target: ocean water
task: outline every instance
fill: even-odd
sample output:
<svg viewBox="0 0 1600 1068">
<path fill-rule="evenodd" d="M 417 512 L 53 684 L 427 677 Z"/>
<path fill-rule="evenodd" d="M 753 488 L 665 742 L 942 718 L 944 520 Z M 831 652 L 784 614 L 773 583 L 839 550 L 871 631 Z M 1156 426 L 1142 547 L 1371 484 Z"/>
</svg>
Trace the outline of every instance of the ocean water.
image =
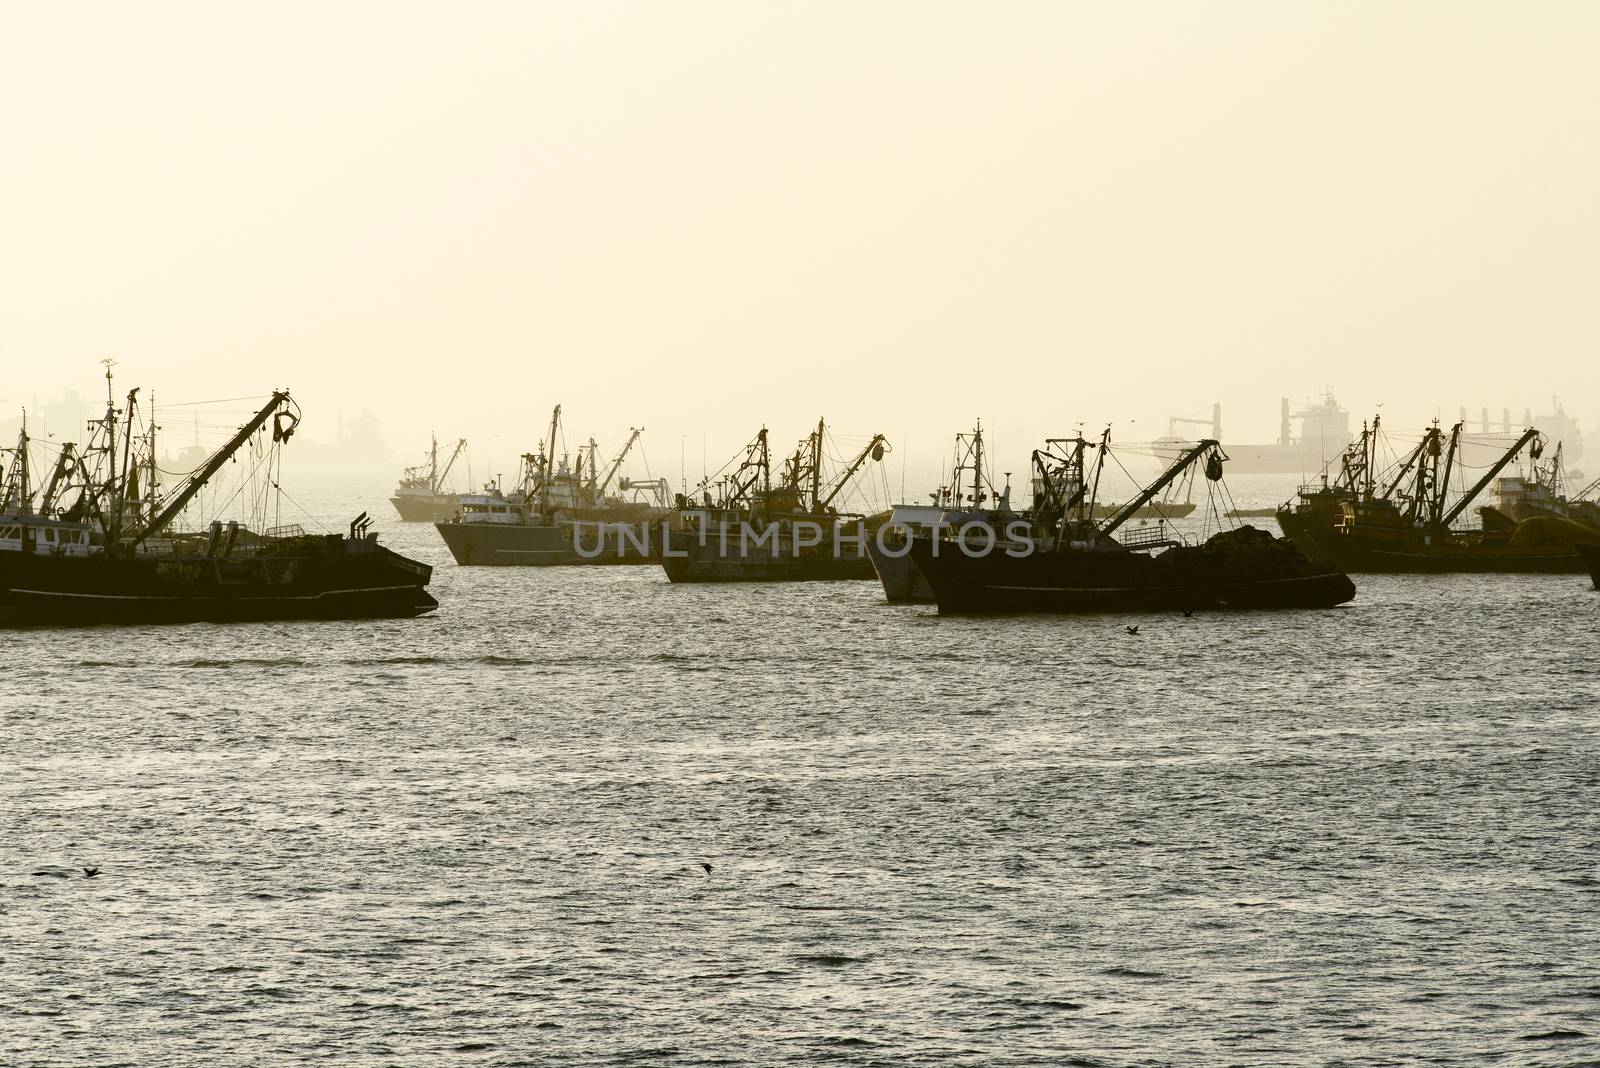
<svg viewBox="0 0 1600 1068">
<path fill-rule="evenodd" d="M 1600 596 L 1583 577 L 1361 577 L 1355 603 L 1327 612 L 973 620 L 884 604 L 875 583 L 671 587 L 657 568 L 455 569 L 430 527 L 388 520 L 380 486 L 312 503 L 334 526 L 368 506 L 392 547 L 435 564 L 436 615 L 404 621 L 8 632 L 0 684 L 0 1064 L 695 1065 L 1579 1064 L 1600 1062 Z"/>
</svg>

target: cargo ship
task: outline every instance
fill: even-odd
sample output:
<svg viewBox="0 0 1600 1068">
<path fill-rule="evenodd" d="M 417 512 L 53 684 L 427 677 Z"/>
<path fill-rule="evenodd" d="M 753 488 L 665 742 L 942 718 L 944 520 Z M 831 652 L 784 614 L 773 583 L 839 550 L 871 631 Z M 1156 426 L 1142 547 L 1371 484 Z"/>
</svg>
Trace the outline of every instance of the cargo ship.
<svg viewBox="0 0 1600 1068">
<path fill-rule="evenodd" d="M 136 388 L 128 394 L 125 409 L 115 407 L 108 367 L 106 415 L 91 422 L 91 435 L 82 451 L 74 443 L 62 443 L 47 484 L 36 494 L 30 483 L 29 443 L 24 435 L 8 475 L 0 524 L 0 625 L 15 626 L 405 617 L 432 611 L 438 604 L 426 591 L 432 568 L 380 547 L 364 513 L 351 523 L 348 534 L 309 535 L 297 525 L 277 526 L 258 534 L 237 522 L 212 521 L 204 532 L 178 532 L 174 524 L 197 494 L 247 446 L 251 470 L 276 490 L 277 450 L 293 436 L 301 417 L 288 392 L 279 391 L 214 454 L 167 493 L 161 492 L 155 447 L 156 426 L 146 413 L 141 431 Z"/>
<path fill-rule="evenodd" d="M 659 559 L 660 531 L 655 527 L 671 513 L 666 480 L 617 479 L 623 463 L 644 429 L 632 428 L 626 443 L 602 475 L 599 470 L 598 445 L 592 440 L 575 455 L 557 456 L 562 406 L 555 406 L 547 438 L 536 453 L 523 454 L 516 484 L 505 493 L 497 483 L 488 483 L 480 493 L 461 495 L 456 513 L 434 525 L 459 566 L 562 566 L 596 564 L 644 564 Z"/>
<path fill-rule="evenodd" d="M 767 431 L 764 426 L 738 456 L 695 488 L 697 500 L 680 496 L 677 528 L 668 532 L 660 560 L 670 582 L 679 583 L 872 579 L 876 575 L 866 549 L 883 517 L 838 510 L 846 489 L 869 460 L 880 461 L 889 449 L 886 437 L 877 433 L 836 475 L 825 472 L 826 422 L 820 419 L 816 428 L 783 463 L 775 478 Z"/>
<path fill-rule="evenodd" d="M 1226 443 L 1231 473 L 1308 474 L 1319 471 L 1332 459 L 1337 457 L 1353 439 L 1349 411 L 1338 404 L 1332 393 L 1325 391 L 1317 404 L 1307 403 L 1296 411 L 1288 398 L 1282 398 L 1280 405 L 1280 432 L 1276 442 L 1256 445 L 1228 442 L 1223 432 L 1221 403 L 1213 404 L 1210 419 L 1170 417 L 1167 434 L 1150 444 L 1161 464 L 1166 465 L 1194 444 L 1193 436 L 1180 432 L 1180 425 L 1196 424 L 1208 427 L 1210 439 Z"/>
<path fill-rule="evenodd" d="M 1545 438 L 1537 429 L 1528 428 L 1489 465 L 1478 480 L 1451 502 L 1451 473 L 1464 468 L 1461 421 L 1446 434 L 1436 422 L 1395 466 L 1378 473 L 1376 423 L 1343 457 L 1341 475 L 1317 489 L 1302 488 L 1298 502 L 1279 509 L 1279 526 L 1306 554 L 1353 572 L 1447 573 L 1452 572 L 1577 572 L 1584 569 L 1575 544 L 1600 542 L 1600 530 L 1582 503 L 1569 502 L 1559 493 L 1560 457 L 1540 466 Z M 1454 524 L 1526 449 L 1535 470 L 1532 480 L 1517 476 L 1499 481 L 1497 506 L 1480 507 L 1478 529 L 1460 529 Z"/>
<path fill-rule="evenodd" d="M 439 462 L 438 442 L 435 434 L 431 441 L 426 464 L 406 468 L 390 500 L 403 521 L 412 522 L 440 521 L 454 516 L 460 509 L 461 495 L 448 491 L 449 479 L 456 462 L 466 448 L 466 438 L 457 439 L 442 468 Z"/>
<path fill-rule="evenodd" d="M 1289 542 L 1247 525 L 1219 533 L 1195 546 L 1162 525 L 1115 537 L 1136 512 L 1193 467 L 1201 466 L 1210 481 L 1220 481 L 1226 455 L 1214 439 L 1196 442 L 1141 494 L 1105 521 L 1093 519 L 1093 480 L 1083 477 L 1086 451 L 1098 448 L 1097 470 L 1104 460 L 1108 434 L 1097 446 L 1078 437 L 1063 452 L 1035 453 L 1035 480 L 1047 490 L 1035 506 L 1033 530 L 1024 538 L 999 538 L 988 552 L 972 553 L 950 539 L 914 537 L 909 554 L 932 588 L 940 613 L 1120 612 L 1330 608 L 1354 598 L 1355 584 L 1338 568 L 1310 561 Z"/>
</svg>

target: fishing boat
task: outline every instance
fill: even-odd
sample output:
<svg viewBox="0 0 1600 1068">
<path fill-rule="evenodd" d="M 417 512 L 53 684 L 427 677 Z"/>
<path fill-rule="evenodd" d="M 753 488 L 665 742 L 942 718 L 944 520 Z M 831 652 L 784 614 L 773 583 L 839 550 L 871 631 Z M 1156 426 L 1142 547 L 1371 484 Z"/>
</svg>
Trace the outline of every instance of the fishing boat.
<svg viewBox="0 0 1600 1068">
<path fill-rule="evenodd" d="M 838 510 L 847 488 L 869 460 L 881 460 L 888 450 L 887 440 L 878 433 L 835 475 L 825 473 L 826 422 L 820 419 L 815 430 L 797 446 L 774 478 L 767 431 L 764 427 L 736 458 L 696 487 L 697 499 L 680 496 L 677 527 L 667 532 L 660 563 L 673 583 L 872 579 L 875 573 L 866 548 L 877 527 L 865 514 Z"/>
<path fill-rule="evenodd" d="M 1355 584 L 1339 569 L 1310 561 L 1289 542 L 1249 526 L 1223 531 L 1195 546 L 1162 524 L 1119 538 L 1115 536 L 1137 511 L 1178 479 L 1200 467 L 1209 481 L 1220 481 L 1226 456 L 1216 440 L 1201 440 L 1176 459 L 1158 479 L 1114 515 L 1103 521 L 1093 519 L 1093 497 L 1109 441 L 1109 432 L 1096 445 L 1078 437 L 1064 451 L 1035 453 L 1035 483 L 1044 489 L 1033 510 L 1033 529 L 1024 537 L 995 533 L 984 552 L 974 552 L 969 543 L 933 537 L 912 538 L 909 554 L 932 588 L 940 613 L 998 613 L 1328 608 L 1354 598 Z M 1085 456 L 1090 449 L 1100 450 L 1093 478 L 1085 478 Z"/>
<path fill-rule="evenodd" d="M 930 494 L 931 505 L 896 504 L 881 527 L 881 534 L 868 540 L 868 552 L 889 603 L 934 603 L 933 591 L 905 550 L 908 538 L 935 536 L 950 538 L 972 525 L 985 529 L 1005 530 L 1018 523 L 1032 524 L 1032 511 L 1012 508 L 1009 477 L 1003 487 L 996 487 L 987 465 L 981 422 L 969 434 L 957 433 L 951 481 Z M 1191 515 L 1197 506 L 1188 496 L 1181 500 L 1171 497 L 1137 506 L 1129 518 L 1144 521 L 1153 519 L 1162 524 Z M 1086 517 L 1104 520 L 1120 512 L 1122 505 L 1093 502 L 1086 506 Z M 1043 453 L 1036 450 L 1035 459 L 1071 439 L 1048 439 Z M 1035 501 L 1041 500 L 1042 490 L 1036 479 L 1033 491 Z"/>
<path fill-rule="evenodd" d="M 952 532 L 976 520 L 1002 527 L 1019 516 L 1010 510 L 1009 486 L 997 490 L 987 467 L 982 425 L 980 420 L 971 433 L 957 433 L 949 482 L 929 493 L 930 504 L 895 504 L 879 531 L 867 544 L 869 557 L 889 603 L 933 603 L 933 592 L 905 550 L 908 538 Z M 984 507 L 993 501 L 995 508 Z"/>
<path fill-rule="evenodd" d="M 436 435 L 431 438 L 426 464 L 406 468 L 390 500 L 403 521 L 414 522 L 438 521 L 450 518 L 460 510 L 460 494 L 448 491 L 450 473 L 467 445 L 465 437 L 456 441 L 444 463 L 440 466 L 438 441 Z"/>
<path fill-rule="evenodd" d="M 629 438 L 602 475 L 599 469 L 598 445 L 592 438 L 576 454 L 557 455 L 562 406 L 555 405 L 547 438 L 536 453 L 523 454 L 516 483 L 507 492 L 491 482 L 480 493 L 461 495 L 455 514 L 434 524 L 457 564 L 465 566 L 554 566 L 651 563 L 659 558 L 653 527 L 670 513 L 669 490 L 665 480 L 618 479 L 624 461 L 644 430 L 632 427 Z"/>
<path fill-rule="evenodd" d="M 1502 480 L 1500 500 L 1512 514 L 1490 505 L 1478 509 L 1479 528 L 1460 528 L 1455 525 L 1486 489 L 1526 450 L 1537 470 L 1545 439 L 1537 429 L 1528 428 L 1486 468 L 1480 479 L 1451 500 L 1451 474 L 1463 469 L 1463 422 L 1456 422 L 1447 435 L 1436 422 L 1405 457 L 1379 476 L 1374 435 L 1353 466 L 1347 451 L 1345 474 L 1321 493 L 1302 493 L 1298 505 L 1280 510 L 1279 525 L 1307 555 L 1353 572 L 1451 573 L 1456 572 L 1571 573 L 1584 570 L 1575 544 L 1600 542 L 1600 525 L 1583 517 L 1583 511 L 1570 509 L 1550 483 L 1556 476 L 1538 472 L 1531 483 L 1521 478 Z"/>
<path fill-rule="evenodd" d="M 1295 501 L 1285 503 L 1273 511 L 1282 533 L 1306 551 L 1315 537 L 1314 531 L 1335 526 L 1342 514 L 1346 502 L 1374 496 L 1377 491 L 1378 452 L 1381 440 L 1381 416 L 1374 416 L 1370 423 L 1364 422 L 1359 436 L 1344 448 L 1337 460 L 1339 470 L 1331 477 L 1333 462 L 1324 465 L 1316 482 L 1301 483 Z"/>
<path fill-rule="evenodd" d="M 20 442 L 8 474 L 0 518 L 0 626 L 413 617 L 438 607 L 426 590 L 432 569 L 380 546 L 364 513 L 351 523 L 347 534 L 307 534 L 299 525 L 278 525 L 259 533 L 236 521 L 213 520 L 205 531 L 181 532 L 174 525 L 191 502 L 229 462 L 246 453 L 260 489 L 277 492 L 277 452 L 293 435 L 302 417 L 287 391 L 278 391 L 204 464 L 167 492 L 161 492 L 155 446 L 156 425 L 146 417 L 140 434 L 137 389 L 130 391 L 124 409 L 115 406 L 108 366 L 106 415 L 91 422 L 92 433 L 84 450 L 64 442 L 43 491 L 33 493 L 27 437 Z"/>
</svg>

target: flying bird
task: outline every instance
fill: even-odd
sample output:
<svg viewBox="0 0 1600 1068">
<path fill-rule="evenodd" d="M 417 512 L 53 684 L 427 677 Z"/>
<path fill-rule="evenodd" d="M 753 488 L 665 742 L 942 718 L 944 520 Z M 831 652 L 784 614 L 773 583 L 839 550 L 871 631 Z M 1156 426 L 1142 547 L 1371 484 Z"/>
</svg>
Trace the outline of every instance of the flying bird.
<svg viewBox="0 0 1600 1068">
<path fill-rule="evenodd" d="M 1183 610 L 1182 614 L 1184 618 L 1190 618 L 1194 615 L 1194 610 Z"/>
<path fill-rule="evenodd" d="M 99 874 L 101 869 L 98 867 L 83 867 L 83 871 L 86 878 L 94 878 Z"/>
<path fill-rule="evenodd" d="M 1126 632 L 1130 635 L 1137 635 L 1139 632 L 1139 628 L 1138 624 L 1133 626 L 1129 626 L 1125 628 Z"/>
<path fill-rule="evenodd" d="M 700 866 L 708 876 L 713 870 L 713 866 L 709 863 L 701 862 Z"/>
</svg>

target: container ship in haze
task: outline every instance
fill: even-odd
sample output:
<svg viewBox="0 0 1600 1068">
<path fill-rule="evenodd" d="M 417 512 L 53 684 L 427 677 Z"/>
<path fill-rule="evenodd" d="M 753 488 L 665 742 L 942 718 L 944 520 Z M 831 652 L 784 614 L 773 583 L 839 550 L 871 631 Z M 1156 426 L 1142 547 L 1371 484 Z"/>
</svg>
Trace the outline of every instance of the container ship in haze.
<svg viewBox="0 0 1600 1068">
<path fill-rule="evenodd" d="M 1210 439 L 1225 443 L 1231 473 L 1266 473 L 1308 475 L 1324 468 L 1329 460 L 1339 456 L 1353 438 L 1349 412 L 1338 404 L 1331 392 L 1323 392 L 1320 402 L 1294 410 L 1288 397 L 1281 400 L 1279 437 L 1275 443 L 1258 445 L 1229 443 L 1223 433 L 1221 403 L 1213 404 L 1210 419 L 1170 417 L 1167 434 L 1150 444 L 1163 466 L 1169 464 L 1194 444 L 1193 435 L 1185 435 L 1179 431 L 1180 424 L 1196 424 L 1207 427 Z"/>
</svg>

